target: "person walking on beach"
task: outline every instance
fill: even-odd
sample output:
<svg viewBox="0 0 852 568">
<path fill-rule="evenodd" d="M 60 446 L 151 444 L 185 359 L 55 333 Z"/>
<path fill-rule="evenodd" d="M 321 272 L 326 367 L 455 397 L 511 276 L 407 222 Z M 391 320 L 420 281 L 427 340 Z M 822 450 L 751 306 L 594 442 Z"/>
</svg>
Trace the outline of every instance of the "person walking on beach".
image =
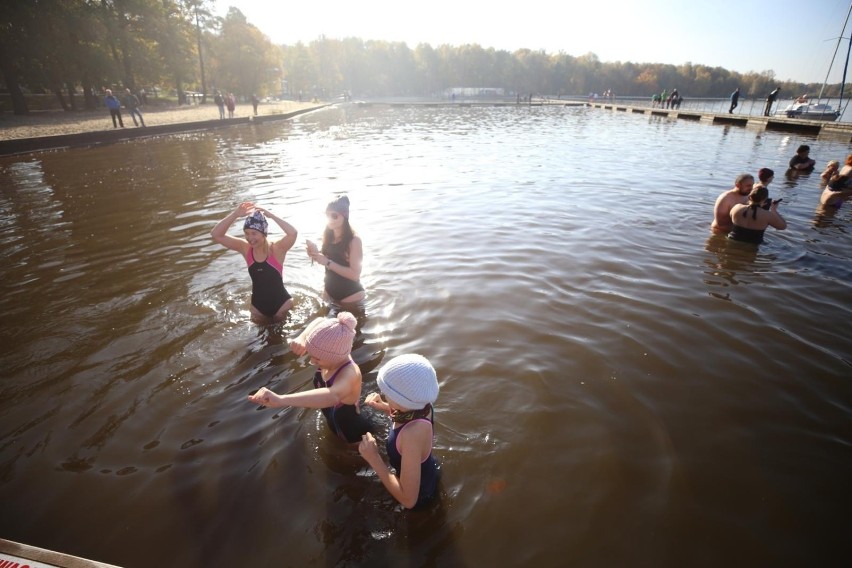
<svg viewBox="0 0 852 568">
<path fill-rule="evenodd" d="M 715 203 L 714 208 L 714 219 L 711 225 L 711 229 L 714 233 L 721 234 L 727 234 L 731 229 L 733 225 L 730 217 L 730 213 L 735 204 L 745 204 L 754 186 L 754 178 L 751 174 L 743 173 L 736 178 L 734 188 L 720 194 Z"/>
<path fill-rule="evenodd" d="M 119 124 L 121 128 L 124 128 L 121 113 L 121 104 L 118 98 L 114 96 L 110 89 L 106 89 L 105 94 L 105 104 L 110 112 L 114 128 L 118 128 Z"/>
<path fill-rule="evenodd" d="M 740 95 L 740 89 L 736 88 L 734 92 L 731 94 L 730 98 L 731 104 L 729 110 L 729 114 L 732 114 L 735 108 L 737 108 Z"/>
<path fill-rule="evenodd" d="M 357 321 L 354 315 L 346 311 L 338 313 L 334 318 L 317 318 L 295 339 L 290 342 L 290 350 L 298 356 L 309 355 L 311 364 L 317 367 L 314 377 L 312 390 L 289 394 L 279 395 L 264 387 L 248 397 L 249 401 L 269 408 L 295 407 L 320 409 L 331 431 L 346 443 L 352 444 L 360 442 L 363 436 L 374 431 L 373 425 L 361 412 L 359 404 L 362 385 L 362 373 L 350 355 Z"/>
<path fill-rule="evenodd" d="M 245 258 L 252 281 L 252 291 L 250 307 L 252 321 L 259 324 L 276 323 L 285 320 L 288 310 L 293 306 L 293 301 L 283 284 L 283 267 L 286 254 L 292 247 L 297 237 L 297 230 L 287 222 L 266 210 L 257 206 L 250 202 L 244 202 L 215 226 L 211 232 L 213 240 L 229 249 L 239 252 Z M 285 237 L 270 243 L 267 238 L 268 230 L 268 216 L 285 232 Z M 244 239 L 228 235 L 227 230 L 235 221 L 243 216 L 247 216 L 244 225 Z"/>
<path fill-rule="evenodd" d="M 770 201 L 767 187 L 760 185 L 755 185 L 749 195 L 748 204 L 737 204 L 732 207 L 730 214 L 732 227 L 728 237 L 733 240 L 758 244 L 762 243 L 765 230 L 769 225 L 778 230 L 784 230 L 787 226 L 786 222 L 776 209 L 781 200 Z"/>
<path fill-rule="evenodd" d="M 133 94 L 129 88 L 127 87 L 124 99 L 124 105 L 129 111 L 135 126 L 140 126 L 136 119 L 137 114 L 142 127 L 146 126 L 140 110 L 139 111 L 140 102 L 137 96 Z"/>
<path fill-rule="evenodd" d="M 772 105 L 776 100 L 780 91 L 780 86 L 770 92 L 766 99 L 766 103 L 764 111 L 764 116 L 770 116 L 770 113 Z"/>
<path fill-rule="evenodd" d="M 216 91 L 216 93 L 214 97 L 214 101 L 218 108 L 219 114 L 219 119 L 224 121 L 225 117 L 225 100 L 223 96 L 220 91 Z"/>
<path fill-rule="evenodd" d="M 321 251 L 311 240 L 306 240 L 306 250 L 312 260 L 325 267 L 324 296 L 325 300 L 342 306 L 356 304 L 363 301 L 365 297 L 365 291 L 360 282 L 363 254 L 362 242 L 349 223 L 350 202 L 347 196 L 341 194 L 331 201 L 326 208 L 327 225 L 323 235 Z"/>
<path fill-rule="evenodd" d="M 439 494 L 440 466 L 433 453 L 434 421 L 433 405 L 439 393 L 439 386 L 435 370 L 425 357 L 415 354 L 406 354 L 394 358 L 381 368 L 377 377 L 377 383 L 382 395 L 371 393 L 365 400 L 365 404 L 390 415 L 392 425 L 386 443 L 386 453 L 394 474 L 379 454 L 375 439 L 370 433 L 364 434 L 358 449 L 361 455 L 373 469 L 389 493 L 407 509 L 420 508 L 429 504 Z"/>
<path fill-rule="evenodd" d="M 251 101 L 253 108 L 253 115 L 257 117 L 257 112 L 259 101 L 259 100 L 256 94 L 252 94 Z"/>
</svg>

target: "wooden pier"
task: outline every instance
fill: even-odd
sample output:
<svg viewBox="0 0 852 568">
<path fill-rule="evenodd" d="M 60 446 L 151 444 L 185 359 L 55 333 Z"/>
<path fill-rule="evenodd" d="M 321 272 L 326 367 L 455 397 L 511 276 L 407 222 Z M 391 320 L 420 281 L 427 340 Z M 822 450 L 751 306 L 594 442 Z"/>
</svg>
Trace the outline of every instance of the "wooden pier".
<svg viewBox="0 0 852 568">
<path fill-rule="evenodd" d="M 713 124 L 733 125 L 762 130 L 784 131 L 789 132 L 811 134 L 821 139 L 839 140 L 848 143 L 852 143 L 852 123 L 797 119 L 775 116 L 754 116 L 734 114 L 705 112 L 685 109 L 675 109 L 653 108 L 646 106 L 633 106 L 614 103 L 587 103 L 590 107 L 617 112 L 621 112 L 673 118 Z"/>
<path fill-rule="evenodd" d="M 0 568 L 121 568 L 116 566 L 56 552 L 11 541 L 0 538 Z"/>
</svg>

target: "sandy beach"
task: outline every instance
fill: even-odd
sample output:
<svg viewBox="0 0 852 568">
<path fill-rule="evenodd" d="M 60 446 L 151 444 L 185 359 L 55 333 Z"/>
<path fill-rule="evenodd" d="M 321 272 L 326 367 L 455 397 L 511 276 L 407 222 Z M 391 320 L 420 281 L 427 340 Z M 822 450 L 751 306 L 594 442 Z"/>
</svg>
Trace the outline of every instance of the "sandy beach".
<svg viewBox="0 0 852 568">
<path fill-rule="evenodd" d="M 26 116 L 18 116 L 7 111 L 0 114 L 0 140 L 23 139 L 114 130 L 108 109 L 104 108 L 92 111 L 35 111 Z M 147 106 L 141 109 L 147 127 L 215 120 L 219 118 L 217 107 L 212 102 L 205 105 L 167 106 Z M 258 108 L 258 116 L 285 114 L 321 106 L 321 103 L 286 101 L 262 102 Z M 253 115 L 251 104 L 237 104 L 234 119 L 244 119 Z M 126 130 L 136 128 L 128 111 L 122 108 L 122 116 Z"/>
</svg>

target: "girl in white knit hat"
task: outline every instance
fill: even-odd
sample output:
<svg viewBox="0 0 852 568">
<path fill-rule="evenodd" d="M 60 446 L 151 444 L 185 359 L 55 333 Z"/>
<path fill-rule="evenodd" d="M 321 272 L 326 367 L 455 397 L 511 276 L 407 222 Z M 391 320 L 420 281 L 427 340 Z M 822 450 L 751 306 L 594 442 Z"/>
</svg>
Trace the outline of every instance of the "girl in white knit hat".
<svg viewBox="0 0 852 568">
<path fill-rule="evenodd" d="M 272 407 L 292 406 L 321 409 L 331 430 L 343 440 L 349 443 L 358 443 L 364 434 L 373 431 L 371 423 L 360 413 L 359 403 L 362 381 L 361 371 L 351 358 L 351 351 L 357 320 L 350 312 L 339 312 L 335 318 L 317 318 L 295 339 L 290 342 L 290 350 L 300 356 L 308 353 L 311 363 L 318 367 L 314 377 L 314 390 L 290 394 L 278 395 L 264 387 L 248 397 L 250 401 L 263 406 Z"/>
<path fill-rule="evenodd" d="M 386 465 L 379 454 L 375 440 L 371 434 L 365 434 L 358 448 L 361 455 L 376 472 L 383 484 L 395 499 L 408 509 L 425 505 L 437 495 L 440 467 L 432 452 L 434 414 L 432 405 L 437 398 L 439 390 L 436 373 L 429 361 L 421 355 L 409 354 L 395 357 L 382 367 L 378 373 L 377 382 L 382 394 L 372 393 L 366 397 L 365 403 L 390 415 L 392 420 L 392 428 L 386 444 L 388 458 L 396 474 Z"/>
</svg>

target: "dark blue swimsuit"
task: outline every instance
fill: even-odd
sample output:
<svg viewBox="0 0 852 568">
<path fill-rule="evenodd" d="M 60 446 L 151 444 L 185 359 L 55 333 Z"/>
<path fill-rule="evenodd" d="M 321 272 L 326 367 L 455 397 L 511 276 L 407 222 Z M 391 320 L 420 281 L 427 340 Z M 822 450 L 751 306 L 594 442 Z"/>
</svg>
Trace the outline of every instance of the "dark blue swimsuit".
<svg viewBox="0 0 852 568">
<path fill-rule="evenodd" d="M 434 498 L 437 493 L 438 482 L 440 477 L 440 466 L 431 451 L 429 455 L 421 464 L 420 488 L 417 501 L 414 508 L 418 508 L 429 503 Z M 409 424 L 419 421 L 424 421 L 433 426 L 433 420 L 425 418 L 419 418 L 392 429 L 387 439 L 386 448 L 387 454 L 391 465 L 397 472 L 401 476 L 402 457 L 397 447 L 397 439 L 400 432 Z"/>
<path fill-rule="evenodd" d="M 360 414 L 356 405 L 349 405 L 340 403 L 334 406 L 321 409 L 331 430 L 343 440 L 349 443 L 360 442 L 364 433 L 375 433 L 369 421 Z M 313 380 L 314 388 L 330 388 L 339 372 L 353 362 L 351 359 L 338 368 L 327 382 L 323 380 L 320 370 L 316 372 Z"/>
</svg>

